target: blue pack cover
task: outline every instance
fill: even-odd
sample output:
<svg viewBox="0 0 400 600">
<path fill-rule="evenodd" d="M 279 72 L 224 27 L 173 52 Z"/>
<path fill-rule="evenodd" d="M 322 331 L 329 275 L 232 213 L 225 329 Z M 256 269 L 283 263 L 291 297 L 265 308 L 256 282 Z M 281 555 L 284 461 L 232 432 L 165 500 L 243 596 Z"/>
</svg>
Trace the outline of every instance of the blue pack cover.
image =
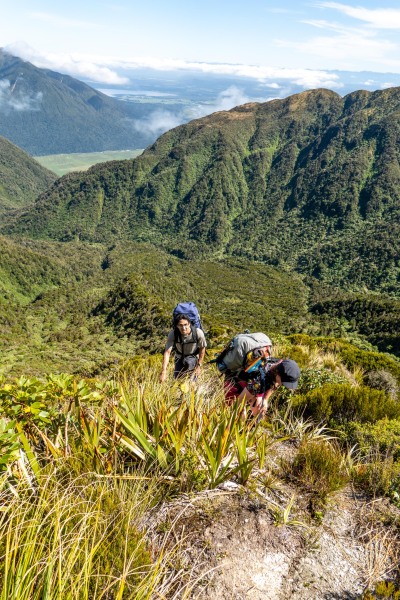
<svg viewBox="0 0 400 600">
<path fill-rule="evenodd" d="M 192 324 L 197 328 L 203 329 L 202 326 L 200 316 L 197 308 L 195 302 L 184 302 L 177 304 L 173 311 L 173 325 L 175 325 L 177 319 L 180 315 L 184 315 L 188 317 Z"/>
</svg>

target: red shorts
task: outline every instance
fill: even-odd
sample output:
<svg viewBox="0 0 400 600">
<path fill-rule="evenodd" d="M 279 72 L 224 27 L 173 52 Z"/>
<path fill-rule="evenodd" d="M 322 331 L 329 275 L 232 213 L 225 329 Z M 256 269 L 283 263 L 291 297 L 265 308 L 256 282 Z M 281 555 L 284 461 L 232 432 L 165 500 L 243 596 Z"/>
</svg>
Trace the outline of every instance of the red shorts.
<svg viewBox="0 0 400 600">
<path fill-rule="evenodd" d="M 235 399 L 240 395 L 244 388 L 246 388 L 247 384 L 245 381 L 236 381 L 228 379 L 224 381 L 224 389 L 225 399 L 228 405 L 232 405 Z"/>
</svg>

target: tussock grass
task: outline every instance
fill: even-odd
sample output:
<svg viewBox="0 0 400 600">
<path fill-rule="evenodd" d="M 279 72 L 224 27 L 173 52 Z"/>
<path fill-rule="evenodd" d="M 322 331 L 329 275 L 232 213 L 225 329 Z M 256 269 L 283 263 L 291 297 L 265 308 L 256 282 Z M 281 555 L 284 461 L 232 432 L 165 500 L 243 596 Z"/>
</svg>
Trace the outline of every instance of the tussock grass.
<svg viewBox="0 0 400 600">
<path fill-rule="evenodd" d="M 310 491 L 324 502 L 329 494 L 340 489 L 346 485 L 350 479 L 344 454 L 337 441 L 333 440 L 317 438 L 317 439 L 305 439 L 300 446 L 292 466 L 292 472 L 302 486 Z"/>
<path fill-rule="evenodd" d="M 39 484 L 34 493 L 21 482 L 15 489 L 16 494 L 11 496 L 5 489 L 2 496 L 3 506 L 0 523 L 1 572 L 1 600 L 72 599 L 93 599 L 152 598 L 154 593 L 165 594 L 169 586 L 171 552 L 159 555 L 155 561 L 148 540 L 150 535 L 144 529 L 144 515 L 155 502 L 157 480 L 137 479 L 133 482 L 109 478 L 98 478 L 93 472 L 70 477 L 65 474 L 67 464 L 57 464 L 41 473 Z"/>
<path fill-rule="evenodd" d="M 340 434 L 329 429 L 320 404 L 323 398 L 327 407 L 350 411 L 355 388 L 347 384 L 329 384 L 319 390 L 318 385 L 326 372 L 306 368 L 301 390 L 310 390 L 310 396 L 299 391 L 294 398 L 313 403 L 310 416 L 283 392 L 271 405 L 266 420 L 243 419 L 243 404 L 225 405 L 221 379 L 212 366 L 205 368 L 196 385 L 187 380 L 159 382 L 160 357 L 146 357 L 127 361 L 117 373 L 113 382 L 79 381 L 70 376 L 51 376 L 45 381 L 23 379 L 9 383 L 0 381 L 0 399 L 3 415 L 0 442 L 3 475 L 0 520 L 1 600 L 111 599 L 167 597 L 188 598 L 207 567 L 198 564 L 191 570 L 186 549 L 189 540 L 177 538 L 170 525 L 154 518 L 154 513 L 170 502 L 188 494 L 197 495 L 233 481 L 237 490 L 247 488 L 264 499 L 275 524 L 305 528 L 305 522 L 297 517 L 298 494 L 291 488 L 290 494 L 281 493 L 288 479 L 306 495 L 316 516 L 331 494 L 346 485 L 352 476 L 359 487 L 375 485 L 375 494 L 389 494 L 397 461 L 390 464 L 377 455 L 373 466 L 364 450 L 363 459 L 350 461 L 346 441 L 352 438 L 343 427 Z"/>
</svg>

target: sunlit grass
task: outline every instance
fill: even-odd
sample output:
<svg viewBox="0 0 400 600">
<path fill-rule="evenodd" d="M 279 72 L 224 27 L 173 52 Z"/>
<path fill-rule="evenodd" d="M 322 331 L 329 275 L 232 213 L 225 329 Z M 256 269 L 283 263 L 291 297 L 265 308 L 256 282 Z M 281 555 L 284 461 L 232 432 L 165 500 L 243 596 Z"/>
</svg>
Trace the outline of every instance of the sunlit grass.
<svg viewBox="0 0 400 600">
<path fill-rule="evenodd" d="M 116 373 L 114 381 L 82 380 L 67 375 L 49 376 L 44 380 L 22 378 L 12 382 L 0 381 L 0 399 L 3 415 L 0 433 L 0 466 L 3 472 L 0 520 L 1 600 L 149 599 L 155 597 L 188 598 L 207 567 L 203 564 L 192 571 L 182 556 L 187 541 L 178 539 L 167 522 L 155 525 L 154 514 L 169 502 L 176 502 L 184 494 L 194 495 L 233 482 L 235 488 L 263 498 L 274 524 L 305 528 L 304 514 L 297 504 L 304 493 L 309 498 L 314 517 L 320 515 L 328 497 L 345 486 L 351 478 L 361 487 L 388 495 L 393 481 L 393 464 L 382 462 L 377 455 L 374 465 L 349 460 L 349 452 L 323 420 L 304 416 L 285 393 L 270 405 L 266 419 L 258 422 L 250 417 L 243 419 L 244 406 L 238 403 L 228 407 L 224 399 L 222 381 L 213 366 L 206 367 L 196 383 L 185 380 L 159 382 L 160 357 L 141 357 L 128 362 Z M 309 370 L 302 386 L 314 390 L 321 378 L 320 372 Z M 336 384 L 330 389 L 335 398 L 344 390 L 354 391 L 353 387 Z M 285 489 L 288 481 L 302 490 L 300 496 L 291 488 L 289 497 Z"/>
<path fill-rule="evenodd" d="M 137 478 L 133 482 L 111 478 L 97 478 L 95 473 L 70 476 L 66 462 L 59 462 L 41 473 L 35 493 L 22 482 L 15 487 L 12 496 L 6 488 L 2 495 L 3 510 L 0 514 L 1 584 L 0 600 L 87 599 L 151 598 L 156 591 L 165 592 L 164 585 L 170 575 L 168 564 L 173 558 L 166 554 L 154 560 L 149 542 L 149 533 L 145 528 L 145 514 L 157 501 L 157 479 Z"/>
</svg>

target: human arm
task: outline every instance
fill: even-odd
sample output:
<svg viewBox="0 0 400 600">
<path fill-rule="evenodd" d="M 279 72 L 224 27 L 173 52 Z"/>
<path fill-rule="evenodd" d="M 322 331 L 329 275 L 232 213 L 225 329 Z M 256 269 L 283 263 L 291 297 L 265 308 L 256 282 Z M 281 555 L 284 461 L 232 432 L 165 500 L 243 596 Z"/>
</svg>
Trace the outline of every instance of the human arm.
<svg viewBox="0 0 400 600">
<path fill-rule="evenodd" d="M 172 350 L 172 346 L 170 347 L 165 349 L 163 357 L 162 370 L 160 376 L 160 382 L 164 382 L 166 380 L 167 374 L 167 368 L 171 354 Z"/>
<path fill-rule="evenodd" d="M 267 408 L 269 399 L 275 390 L 277 388 L 272 387 L 265 392 L 264 394 L 253 395 L 246 386 L 241 393 L 238 398 L 240 400 L 245 399 L 247 404 L 250 406 L 251 410 L 253 416 L 257 416 L 261 413 L 264 417 Z"/>
<path fill-rule="evenodd" d="M 204 347 L 203 347 L 199 349 L 198 362 L 195 371 L 195 375 L 198 376 L 200 372 L 202 364 L 204 360 L 206 348 Z"/>
</svg>

